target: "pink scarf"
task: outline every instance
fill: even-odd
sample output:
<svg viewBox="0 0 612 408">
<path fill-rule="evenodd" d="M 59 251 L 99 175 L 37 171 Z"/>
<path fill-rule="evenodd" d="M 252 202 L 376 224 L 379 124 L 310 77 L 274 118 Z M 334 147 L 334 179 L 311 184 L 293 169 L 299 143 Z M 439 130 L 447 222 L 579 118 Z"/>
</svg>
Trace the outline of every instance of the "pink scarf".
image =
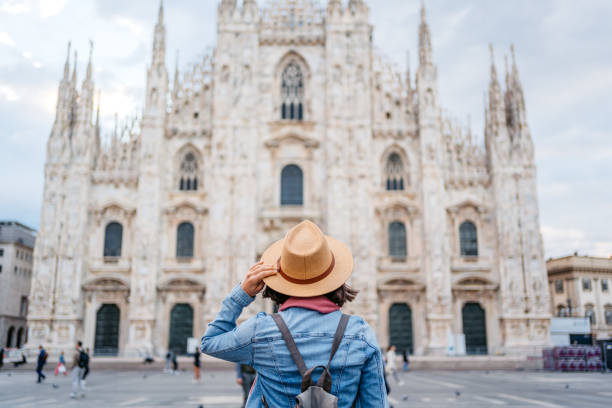
<svg viewBox="0 0 612 408">
<path fill-rule="evenodd" d="M 289 308 L 296 307 L 312 310 L 316 311 L 322 314 L 325 314 L 340 310 L 340 307 L 324 296 L 317 296 L 315 297 L 304 298 L 296 297 L 291 297 L 283 303 L 279 309 L 279 311 L 283 311 Z"/>
</svg>

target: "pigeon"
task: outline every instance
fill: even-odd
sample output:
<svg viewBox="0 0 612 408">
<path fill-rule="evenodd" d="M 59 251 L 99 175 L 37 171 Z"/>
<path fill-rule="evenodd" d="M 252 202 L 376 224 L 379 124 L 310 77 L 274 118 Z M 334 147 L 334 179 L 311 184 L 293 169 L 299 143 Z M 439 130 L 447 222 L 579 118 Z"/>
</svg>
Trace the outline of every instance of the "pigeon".
<svg viewBox="0 0 612 408">
<path fill-rule="evenodd" d="M 403 395 L 405 396 L 402 396 L 402 400 L 405 401 L 407 401 L 409 397 L 407 395 Z"/>
<path fill-rule="evenodd" d="M 203 408 L 205 407 L 201 404 L 197 407 L 199 408 Z"/>
<path fill-rule="evenodd" d="M 455 393 L 456 397 L 460 397 L 461 393 L 459 391 L 455 391 Z"/>
<path fill-rule="evenodd" d="M 145 373 L 143 376 L 143 379 L 146 379 L 147 377 L 147 376 Z"/>
<path fill-rule="evenodd" d="M 569 384 L 566 384 L 565 387 L 565 389 L 569 389 Z"/>
<path fill-rule="evenodd" d="M 56 389 L 60 387 L 56 384 L 54 383 L 53 382 L 52 386 L 55 390 Z"/>
</svg>

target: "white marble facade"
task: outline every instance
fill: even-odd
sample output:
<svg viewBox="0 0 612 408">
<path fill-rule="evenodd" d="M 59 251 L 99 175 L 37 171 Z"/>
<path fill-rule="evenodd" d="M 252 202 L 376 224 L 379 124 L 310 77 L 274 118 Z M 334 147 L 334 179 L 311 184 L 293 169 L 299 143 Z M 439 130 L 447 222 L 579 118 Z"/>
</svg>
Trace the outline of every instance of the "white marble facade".
<svg viewBox="0 0 612 408">
<path fill-rule="evenodd" d="M 309 218 L 353 249 L 355 269 L 351 284 L 362 292 L 348 310 L 363 316 L 376 328 L 380 345 L 388 345 L 390 327 L 401 323 L 400 337 L 411 331 L 415 355 L 446 354 L 450 335 L 464 332 L 462 310 L 467 303 L 484 311 L 487 353 L 529 353 L 548 343 L 549 297 L 539 224 L 533 145 L 526 119 L 522 87 L 513 57 L 502 88 L 493 63 L 489 86 L 484 147 L 472 141 L 472 133 L 441 114 L 429 26 L 423 9 L 419 29 L 419 61 L 416 76 L 395 70 L 374 50 L 368 5 L 362 0 L 330 0 L 325 8 L 310 0 L 271 0 L 259 5 L 253 0 L 222 0 L 218 7 L 218 42 L 213 53 L 187 69 L 168 74 L 162 5 L 156 25 L 142 117 L 119 124 L 109 142 L 102 143 L 95 108 L 91 58 L 80 90 L 68 59 L 58 92 L 57 113 L 48 143 L 40 232 L 37 239 L 29 321 L 31 345 L 46 344 L 51 350 L 68 349 L 78 338 L 94 349 L 97 313 L 105 303 L 119 308 L 118 355 L 130 356 L 150 350 L 159 355 L 168 348 L 171 310 L 177 302 L 192 306 L 194 337 L 200 336 L 225 296 L 268 245 L 301 220 Z M 300 167 L 303 187 L 288 183 L 289 195 L 302 195 L 301 203 L 282 204 L 281 178 L 287 165 Z M 185 221 L 193 226 L 193 253 L 177 257 L 177 230 Z M 105 251 L 105 232 L 110 223 L 122 224 L 120 254 Z M 468 220 L 473 228 L 465 252 L 461 247 L 460 227 Z M 389 322 L 391 305 L 400 303 L 403 317 Z M 258 309 L 271 310 L 271 305 L 261 301 Z"/>
</svg>

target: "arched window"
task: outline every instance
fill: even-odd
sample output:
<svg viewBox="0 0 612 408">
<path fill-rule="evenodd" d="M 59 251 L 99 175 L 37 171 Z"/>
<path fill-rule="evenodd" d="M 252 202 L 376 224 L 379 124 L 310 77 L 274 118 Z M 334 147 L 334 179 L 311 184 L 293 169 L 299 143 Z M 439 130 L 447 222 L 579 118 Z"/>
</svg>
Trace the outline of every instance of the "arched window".
<svg viewBox="0 0 612 408">
<path fill-rule="evenodd" d="M 403 165 L 402 160 L 399 154 L 394 152 L 388 156 L 385 168 L 386 186 L 387 191 L 395 191 L 404 190 L 404 169 Z"/>
<path fill-rule="evenodd" d="M 471 221 L 466 221 L 461 224 L 459 228 L 460 242 L 460 246 L 461 256 L 478 256 L 478 250 L 477 231 L 476 226 Z"/>
<path fill-rule="evenodd" d="M 398 221 L 390 223 L 388 229 L 389 251 L 389 256 L 396 258 L 404 258 L 407 256 L 406 235 L 406 229 L 404 224 Z"/>
<path fill-rule="evenodd" d="M 193 257 L 194 251 L 194 228 L 192 224 L 188 222 L 183 222 L 178 226 L 177 231 L 177 239 L 176 256 L 179 258 L 186 258 Z"/>
<path fill-rule="evenodd" d="M 303 205 L 303 173 L 299 166 L 291 164 L 284 167 L 281 173 L 281 205 Z"/>
<path fill-rule="evenodd" d="M 283 71 L 281 79 L 281 119 L 286 120 L 303 120 L 303 115 L 304 83 L 304 79 L 302 71 L 296 61 L 292 60 L 287 65 Z"/>
<path fill-rule="evenodd" d="M 13 340 L 15 328 L 12 326 L 8 329 L 7 336 L 6 347 L 10 349 L 13 345 Z"/>
<path fill-rule="evenodd" d="M 193 152 L 187 152 L 184 156 L 179 169 L 180 174 L 179 181 L 179 189 L 182 191 L 196 191 L 198 188 L 198 179 L 197 175 L 198 171 L 198 164 L 196 156 Z"/>
<path fill-rule="evenodd" d="M 596 318 L 593 306 L 589 304 L 585 306 L 585 317 L 589 319 L 592 325 L 595 325 L 596 323 Z"/>
<path fill-rule="evenodd" d="M 121 257 L 122 237 L 122 225 L 116 222 L 112 222 L 107 225 L 105 230 L 104 251 L 104 257 Z"/>
<path fill-rule="evenodd" d="M 605 320 L 607 325 L 612 325 L 612 305 L 609 305 L 609 304 L 605 306 Z"/>
<path fill-rule="evenodd" d="M 23 327 L 21 327 L 18 329 L 16 341 L 16 347 L 20 349 L 23 343 Z"/>
</svg>

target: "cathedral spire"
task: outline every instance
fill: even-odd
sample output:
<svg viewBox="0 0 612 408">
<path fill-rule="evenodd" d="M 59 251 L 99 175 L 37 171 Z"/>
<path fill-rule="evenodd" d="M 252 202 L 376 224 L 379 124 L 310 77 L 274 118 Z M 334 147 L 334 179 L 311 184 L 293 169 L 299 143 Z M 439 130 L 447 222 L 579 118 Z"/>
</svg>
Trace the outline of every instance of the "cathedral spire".
<svg viewBox="0 0 612 408">
<path fill-rule="evenodd" d="M 424 0 L 423 0 L 421 4 L 421 22 L 419 28 L 419 59 L 420 65 L 424 66 L 433 64 L 432 59 L 433 61 L 432 54 L 433 54 L 432 47 L 430 30 L 426 20 L 426 13 Z"/>
<path fill-rule="evenodd" d="M 180 84 L 179 77 L 179 52 L 177 49 L 176 54 L 175 70 L 174 77 L 174 81 L 172 94 L 173 100 L 177 99 L 179 95 Z"/>
<path fill-rule="evenodd" d="M 164 12 L 163 1 L 160 1 L 160 4 L 158 14 L 158 20 L 154 30 L 153 56 L 152 57 L 152 66 L 161 65 L 165 65 L 165 35 L 164 16 Z"/>
<path fill-rule="evenodd" d="M 492 126 L 497 127 L 505 122 L 505 114 L 504 110 L 500 84 L 498 78 L 494 58 L 494 49 L 492 44 L 489 45 L 491 62 L 490 73 L 489 96 L 489 106 L 490 122 Z"/>
<path fill-rule="evenodd" d="M 92 40 L 90 40 L 90 49 L 88 65 L 87 67 L 86 80 L 91 80 L 92 78 L 92 60 L 94 44 Z"/>
<path fill-rule="evenodd" d="M 70 71 L 70 55 L 71 43 L 69 40 L 67 47 L 67 54 L 65 63 L 64 68 L 64 74 L 63 79 L 67 81 L 69 79 Z"/>
<path fill-rule="evenodd" d="M 74 62 L 72 76 L 72 82 L 73 86 L 76 86 L 77 78 L 77 66 L 78 54 L 76 50 L 74 52 Z"/>
<path fill-rule="evenodd" d="M 99 137 L 100 125 L 100 109 L 101 97 L 101 93 L 100 88 L 97 93 L 97 100 L 96 115 L 96 119 L 95 124 Z"/>
<path fill-rule="evenodd" d="M 519 77 L 518 66 L 517 68 L 516 60 L 514 44 L 511 44 L 510 48 L 511 52 L 512 60 L 512 66 L 511 83 L 513 88 L 515 92 L 519 93 L 521 98 L 523 98 L 523 91 L 522 84 Z"/>
<path fill-rule="evenodd" d="M 406 56 L 406 81 L 409 92 L 412 88 L 411 81 L 411 76 L 410 57 L 410 53 L 411 52 L 407 51 Z"/>
</svg>

